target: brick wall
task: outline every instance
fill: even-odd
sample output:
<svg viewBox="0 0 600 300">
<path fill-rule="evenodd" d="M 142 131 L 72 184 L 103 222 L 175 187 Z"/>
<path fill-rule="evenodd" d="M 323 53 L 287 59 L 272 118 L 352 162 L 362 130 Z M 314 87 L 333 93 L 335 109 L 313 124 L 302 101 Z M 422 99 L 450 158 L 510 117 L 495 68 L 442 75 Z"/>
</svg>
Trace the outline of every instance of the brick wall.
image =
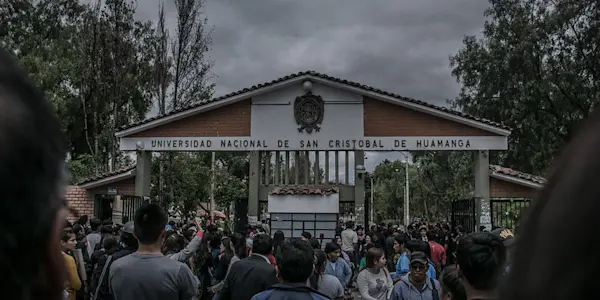
<svg viewBox="0 0 600 300">
<path fill-rule="evenodd" d="M 507 198 L 511 197 L 516 198 L 525 198 L 534 197 L 538 190 L 533 188 L 505 181 L 490 177 L 490 197 L 503 197 Z"/>
<path fill-rule="evenodd" d="M 68 186 L 66 190 L 66 200 L 67 204 L 70 208 L 74 209 L 78 212 L 79 216 L 86 215 L 90 218 L 93 216 L 94 210 L 94 204 L 91 198 L 85 189 L 81 188 L 77 186 Z M 68 220 L 72 222 L 76 220 L 77 217 L 69 213 Z"/>
<path fill-rule="evenodd" d="M 365 97 L 363 98 L 364 112 L 364 135 L 367 136 L 493 136 L 494 134 L 480 129 L 447 120 L 434 116 L 413 110 L 397 105 Z"/>
<path fill-rule="evenodd" d="M 88 190 L 89 194 L 94 195 L 107 195 L 109 187 L 117 189 L 117 194 L 122 195 L 135 195 L 135 177 L 133 177 L 116 182 L 97 187 Z"/>
<path fill-rule="evenodd" d="M 236 103 L 192 116 L 161 126 L 131 135 L 130 137 L 206 137 L 229 136 L 250 136 L 251 120 L 251 100 L 243 100 Z"/>
</svg>

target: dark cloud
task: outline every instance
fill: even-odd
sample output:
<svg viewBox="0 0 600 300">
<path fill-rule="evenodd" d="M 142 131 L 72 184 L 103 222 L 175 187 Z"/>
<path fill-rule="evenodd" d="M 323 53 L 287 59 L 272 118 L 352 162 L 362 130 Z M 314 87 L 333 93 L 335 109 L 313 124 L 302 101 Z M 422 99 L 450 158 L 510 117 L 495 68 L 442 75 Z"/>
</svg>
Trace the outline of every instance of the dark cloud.
<svg viewBox="0 0 600 300">
<path fill-rule="evenodd" d="M 210 24 L 214 29 L 211 57 L 215 62 L 214 72 L 218 95 L 277 78 L 291 73 L 310 69 L 370 85 L 411 97 L 437 104 L 443 104 L 444 100 L 456 96 L 459 87 L 451 76 L 447 57 L 458 50 L 464 35 L 480 33 L 484 20 L 483 12 L 487 6 L 487 1 L 459 0 L 388 0 L 368 1 L 360 0 L 326 1 L 267 0 L 251 1 L 229 0 L 206 0 L 205 10 Z M 139 2 L 138 15 L 145 19 L 156 19 L 158 4 L 157 0 Z M 166 1 L 169 25 L 175 23 L 173 1 Z"/>
<path fill-rule="evenodd" d="M 214 70 L 217 87 L 216 96 L 299 71 L 312 70 L 355 81 L 443 106 L 445 99 L 456 97 L 459 87 L 450 73 L 448 57 L 459 49 L 464 36 L 481 32 L 485 20 L 483 13 L 489 2 L 482 0 L 380 0 L 375 1 L 353 0 L 324 1 L 308 0 L 206 0 L 206 12 L 210 25 L 214 27 L 211 57 L 215 62 Z M 158 6 L 156 0 L 143 0 L 138 6 L 138 16 L 148 19 L 155 19 Z M 170 25 L 175 23 L 173 1 L 166 1 Z"/>
</svg>

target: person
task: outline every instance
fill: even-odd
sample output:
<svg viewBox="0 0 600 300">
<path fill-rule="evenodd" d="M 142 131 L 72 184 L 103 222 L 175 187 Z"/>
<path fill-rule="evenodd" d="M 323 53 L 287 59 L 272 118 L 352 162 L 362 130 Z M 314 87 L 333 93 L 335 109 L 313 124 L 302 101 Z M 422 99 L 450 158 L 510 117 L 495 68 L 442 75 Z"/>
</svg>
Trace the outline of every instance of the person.
<svg viewBox="0 0 600 300">
<path fill-rule="evenodd" d="M 95 218 L 90 221 L 91 232 L 87 236 L 87 246 L 88 254 L 91 255 L 95 251 L 96 247 L 96 245 L 101 242 L 100 241 L 102 238 L 100 232 L 101 227 L 103 222 L 99 219 Z"/>
<path fill-rule="evenodd" d="M 199 221 L 195 219 L 195 223 L 197 231 L 194 237 L 184 248 L 180 248 L 178 251 L 170 253 L 166 256 L 172 259 L 180 262 L 187 263 L 192 256 L 199 248 L 203 238 L 204 231 Z M 210 222 L 207 223 L 210 225 Z"/>
<path fill-rule="evenodd" d="M 319 249 L 313 249 L 315 258 L 315 266 L 313 274 L 309 279 L 309 286 L 314 289 L 334 300 L 341 299 L 344 297 L 344 289 L 339 280 L 335 277 L 331 275 L 325 273 L 325 269 L 327 262 L 327 256 L 323 250 Z"/>
<path fill-rule="evenodd" d="M 226 273 L 222 280 L 215 285 L 211 286 L 209 290 L 214 296 L 213 299 L 218 300 L 219 296 L 218 294 L 222 288 L 224 284 L 224 279 L 227 278 L 233 264 L 237 262 L 241 259 L 245 257 L 245 252 L 246 246 L 244 237 L 240 234 L 236 233 L 229 238 L 231 247 L 233 252 L 233 256 L 230 260 L 227 269 Z"/>
<path fill-rule="evenodd" d="M 367 259 L 366 254 L 365 256 L 361 258 L 359 265 L 359 270 L 362 270 L 367 267 L 366 266 Z M 372 248 L 374 248 L 374 245 L 372 244 L 367 244 L 364 249 L 365 253 L 369 253 L 367 252 Z M 387 260 L 386 261 L 387 263 Z"/>
<path fill-rule="evenodd" d="M 557 159 L 551 171 L 546 177 L 547 181 L 534 200 L 520 223 L 517 231 L 515 249 L 505 288 L 501 288 L 503 299 L 519 300 L 540 299 L 565 300 L 594 298 L 600 264 L 597 258 L 597 236 L 585 228 L 593 229 L 598 222 L 600 186 L 597 181 L 600 164 L 600 159 L 596 151 L 600 145 L 600 111 L 596 107 L 587 121 L 580 125 L 580 133 L 569 135 L 570 142 Z"/>
<path fill-rule="evenodd" d="M 425 242 L 428 242 L 429 240 L 427 234 L 428 230 L 426 226 L 424 225 L 420 227 L 419 232 L 419 239 Z"/>
<path fill-rule="evenodd" d="M 146 203 L 137 210 L 134 216 L 134 233 L 139 245 L 136 252 L 113 262 L 110 268 L 109 287 L 116 300 L 141 299 L 149 300 L 156 299 L 180 299 L 185 300 L 194 299 L 197 295 L 198 281 L 187 265 L 162 255 L 161 248 L 165 237 L 168 218 L 166 213 L 158 204 Z"/>
<path fill-rule="evenodd" d="M 17 64 L 13 56 L 0 48 L 0 105 L 2 109 L 2 117 L 0 123 L 0 175 L 4 201 L 0 201 L 0 209 L 4 214 L 0 221 L 0 269 L 5 276 L 1 282 L 2 298 L 18 300 L 33 299 L 60 300 L 64 298 L 64 283 L 66 279 L 65 260 L 60 250 L 61 235 L 68 213 L 64 199 L 68 176 L 65 166 L 65 157 L 68 150 L 56 117 L 53 113 L 50 103 Z"/>
<path fill-rule="evenodd" d="M 406 248 L 408 253 L 417 252 L 422 252 L 426 254 L 428 261 L 428 265 L 427 276 L 433 278 L 437 278 L 437 276 L 435 268 L 431 260 L 431 251 L 428 242 L 425 242 L 419 239 L 414 239 L 416 240 L 411 240 L 406 243 Z"/>
<path fill-rule="evenodd" d="M 62 249 L 68 276 L 67 281 L 65 284 L 65 289 L 68 293 L 68 300 L 72 300 L 76 299 L 76 293 L 82 286 L 82 282 L 79 276 L 77 266 L 75 260 L 71 255 L 72 251 L 74 251 L 76 246 L 76 240 L 75 233 L 70 229 L 64 229 L 61 235 L 61 247 Z"/>
<path fill-rule="evenodd" d="M 440 300 L 467 300 L 467 298 L 464 286 L 461 282 L 459 276 L 458 270 L 455 265 L 451 265 L 445 267 L 440 277 Z"/>
<path fill-rule="evenodd" d="M 310 232 L 305 231 L 304 233 L 303 231 L 300 238 L 303 240 L 307 241 L 311 240 L 312 236 Z"/>
<path fill-rule="evenodd" d="M 90 282 L 89 291 L 96 295 L 96 290 L 98 286 L 104 265 L 99 266 L 99 261 L 101 260 L 105 263 L 108 257 L 114 253 L 119 250 L 119 244 L 117 238 L 113 235 L 107 234 L 103 236 L 101 244 L 101 249 L 94 252 L 90 259 L 90 264 L 92 268 L 92 272 L 90 278 Z"/>
<path fill-rule="evenodd" d="M 327 300 L 329 297 L 311 288 L 306 285 L 307 281 L 313 272 L 314 264 L 314 258 L 312 246 L 306 241 L 298 239 L 288 243 L 284 243 L 281 247 L 281 251 L 278 268 L 278 272 L 281 283 L 276 284 L 264 291 L 257 294 L 250 299 L 255 300 L 283 300 L 287 299 L 304 300 Z"/>
<path fill-rule="evenodd" d="M 98 259 L 96 267 L 96 272 L 100 272 L 97 278 L 97 283 L 95 287 L 91 292 L 95 295 L 96 299 L 94 300 L 112 300 L 113 296 L 110 292 L 109 287 L 110 267 L 112 263 L 133 253 L 138 250 L 138 242 L 134 235 L 134 221 L 128 221 L 123 227 L 119 239 L 119 246 L 117 249 L 107 253 L 109 255 L 101 255 Z M 104 225 L 103 227 L 113 228 L 110 225 Z M 104 236 L 110 235 L 109 233 L 105 233 Z M 104 245 L 100 244 L 98 246 L 102 247 Z"/>
<path fill-rule="evenodd" d="M 276 263 L 276 261 L 280 255 L 281 247 L 285 242 L 285 236 L 283 232 L 284 231 L 278 230 L 274 233 L 273 238 L 273 254 Z"/>
<path fill-rule="evenodd" d="M 313 248 L 314 249 L 321 249 L 321 244 L 319 240 L 315 238 L 311 238 L 309 241 L 309 242 Z"/>
<path fill-rule="evenodd" d="M 354 224 L 351 220 L 346 223 L 346 228 L 341 233 L 341 250 L 348 255 L 349 261 L 353 263 L 353 264 L 357 264 L 357 257 L 356 252 L 358 248 L 358 236 L 354 229 Z"/>
<path fill-rule="evenodd" d="M 367 251 L 366 260 L 366 268 L 360 271 L 357 277 L 357 285 L 362 300 L 387 300 L 391 294 L 393 287 L 393 282 L 389 273 L 386 267 L 386 259 L 384 251 L 378 248 L 372 248 Z"/>
<path fill-rule="evenodd" d="M 276 269 L 270 263 L 267 257 L 272 252 L 273 244 L 272 238 L 266 234 L 256 234 L 252 242 L 252 252 L 249 257 L 243 259 L 234 264 L 229 271 L 219 295 L 219 300 L 249 300 L 255 295 L 267 289 L 278 282 Z"/>
<path fill-rule="evenodd" d="M 515 238 L 513 232 L 506 228 L 501 228 L 494 229 L 491 233 L 499 237 L 502 241 L 506 249 L 506 265 L 504 271 L 507 275 L 509 271 L 514 249 L 515 242 Z"/>
<path fill-rule="evenodd" d="M 417 251 L 410 254 L 410 272 L 406 275 L 402 277 L 400 281 L 395 284 L 393 291 L 389 299 L 392 300 L 411 300 L 415 299 L 424 300 L 434 300 L 439 299 L 439 282 L 435 279 L 427 276 L 426 272 L 428 268 L 428 260 L 426 254 L 422 252 Z"/>
<path fill-rule="evenodd" d="M 434 266 L 438 273 L 442 270 L 446 263 L 446 252 L 444 246 L 443 246 L 437 242 L 439 239 L 434 231 L 431 230 L 427 232 L 428 243 L 430 248 L 431 256 L 431 260 Z"/>
<path fill-rule="evenodd" d="M 325 252 L 328 257 L 328 261 L 326 266 L 325 273 L 336 277 L 340 282 L 345 289 L 349 283 L 352 276 L 352 272 L 350 267 L 345 260 L 340 258 L 341 252 L 340 247 L 335 242 L 330 242 L 325 245 Z"/>
<path fill-rule="evenodd" d="M 400 281 L 402 277 L 406 275 L 410 270 L 409 250 L 405 246 L 405 240 L 403 236 L 399 235 L 396 236 L 393 244 L 393 248 L 396 253 L 400 254 L 397 262 L 395 267 L 395 271 L 392 275 L 392 277 L 396 282 Z"/>
<path fill-rule="evenodd" d="M 504 271 L 506 260 L 506 251 L 502 240 L 497 236 L 489 232 L 477 232 L 475 233 L 467 234 L 458 241 L 456 253 L 457 264 L 460 271 L 468 299 L 497 299 L 497 284 Z M 551 297 L 545 299 L 553 299 Z"/>
</svg>

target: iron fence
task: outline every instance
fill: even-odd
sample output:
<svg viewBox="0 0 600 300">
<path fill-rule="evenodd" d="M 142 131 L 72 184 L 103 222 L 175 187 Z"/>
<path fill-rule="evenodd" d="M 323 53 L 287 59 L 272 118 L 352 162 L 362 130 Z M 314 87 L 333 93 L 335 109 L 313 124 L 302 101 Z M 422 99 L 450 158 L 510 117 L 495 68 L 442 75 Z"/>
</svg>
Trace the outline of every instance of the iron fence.
<svg viewBox="0 0 600 300">
<path fill-rule="evenodd" d="M 144 198 L 139 196 L 121 196 L 122 204 L 122 223 L 125 224 L 125 223 L 134 219 L 134 216 L 137 209 L 142 206 L 144 202 Z"/>
<path fill-rule="evenodd" d="M 515 229 L 517 226 L 524 212 L 529 206 L 532 200 L 528 198 L 494 198 L 490 200 L 490 208 L 491 222 L 493 227 L 503 227 L 511 229 Z"/>
<path fill-rule="evenodd" d="M 476 202 L 474 198 L 467 199 L 463 199 L 455 200 L 451 202 L 451 223 L 452 229 L 459 225 L 461 225 L 465 228 L 467 232 L 474 232 L 476 228 Z"/>
</svg>

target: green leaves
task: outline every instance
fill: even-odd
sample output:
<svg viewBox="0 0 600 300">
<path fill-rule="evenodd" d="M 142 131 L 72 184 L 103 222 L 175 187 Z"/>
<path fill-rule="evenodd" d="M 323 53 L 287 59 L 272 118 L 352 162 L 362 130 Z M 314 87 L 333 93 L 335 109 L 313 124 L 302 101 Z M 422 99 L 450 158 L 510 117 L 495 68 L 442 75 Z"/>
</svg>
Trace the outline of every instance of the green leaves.
<svg viewBox="0 0 600 300">
<path fill-rule="evenodd" d="M 598 34 L 600 15 L 597 1 L 587 0 L 574 2 L 565 0 L 546 1 L 536 0 L 493 0 L 490 7 L 486 12 L 487 19 L 481 39 L 471 36 L 464 39 L 462 48 L 450 60 L 453 69 L 452 73 L 462 85 L 461 95 L 452 101 L 454 107 L 478 116 L 505 123 L 514 130 L 509 139 L 509 151 L 501 154 L 495 153 L 494 158 L 502 164 L 525 172 L 538 173 L 544 172 L 562 146 L 573 133 L 580 121 L 586 117 L 599 100 L 600 84 L 600 68 L 597 63 L 600 54 L 597 50 L 600 39 Z"/>
<path fill-rule="evenodd" d="M 448 217 L 449 202 L 468 195 L 472 192 L 474 180 L 473 171 L 473 159 L 471 153 L 467 152 L 433 151 L 429 152 L 412 152 L 413 161 L 407 165 L 400 160 L 392 161 L 385 160 L 375 168 L 374 172 L 366 177 L 366 196 L 370 197 L 371 188 L 370 180 L 373 176 L 374 190 L 374 213 L 378 221 L 389 220 L 403 220 L 404 208 L 406 173 L 406 166 L 408 169 L 410 212 L 411 217 L 419 217 L 434 220 L 438 220 Z"/>
</svg>

